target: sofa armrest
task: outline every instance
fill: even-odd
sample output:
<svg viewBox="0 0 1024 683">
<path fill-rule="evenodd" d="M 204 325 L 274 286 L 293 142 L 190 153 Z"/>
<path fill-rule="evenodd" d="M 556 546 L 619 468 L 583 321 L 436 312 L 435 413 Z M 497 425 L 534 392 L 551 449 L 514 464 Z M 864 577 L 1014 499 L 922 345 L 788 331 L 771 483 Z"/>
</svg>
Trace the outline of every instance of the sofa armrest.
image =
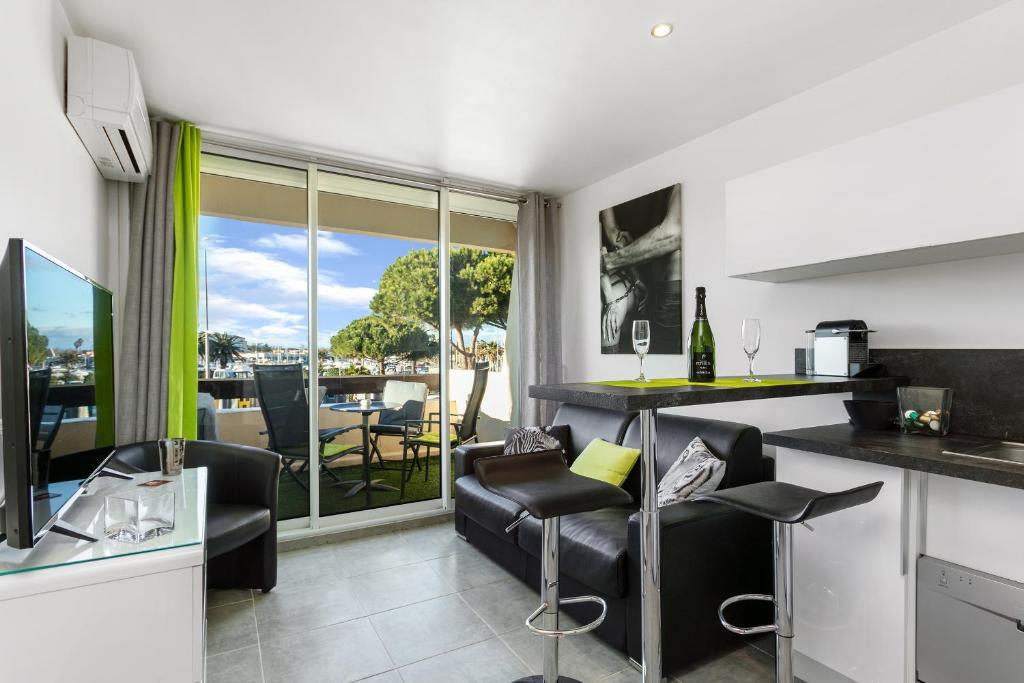
<svg viewBox="0 0 1024 683">
<path fill-rule="evenodd" d="M 478 458 L 500 455 L 504 452 L 504 443 L 500 441 L 487 442 L 461 445 L 454 450 L 454 474 L 456 479 L 474 472 L 474 463 Z"/>
<path fill-rule="evenodd" d="M 742 593 L 772 593 L 772 559 L 771 526 L 768 521 L 716 504 L 684 501 L 660 509 L 661 593 L 663 632 L 663 659 L 667 670 L 709 655 L 737 638 L 720 627 L 717 613 L 718 607 L 725 598 Z M 631 516 L 628 523 L 629 605 L 628 652 L 639 661 L 642 656 L 641 633 L 641 590 L 642 570 L 640 550 L 641 528 L 639 511 Z M 769 623 L 771 618 L 759 604 L 748 610 L 745 606 L 734 607 L 735 623 Z"/>
</svg>

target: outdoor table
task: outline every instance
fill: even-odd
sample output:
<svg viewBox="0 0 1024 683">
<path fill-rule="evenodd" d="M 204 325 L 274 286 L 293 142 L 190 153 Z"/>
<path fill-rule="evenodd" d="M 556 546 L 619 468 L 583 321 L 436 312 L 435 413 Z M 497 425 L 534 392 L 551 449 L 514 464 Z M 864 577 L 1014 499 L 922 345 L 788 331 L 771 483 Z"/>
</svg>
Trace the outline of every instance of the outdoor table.
<svg viewBox="0 0 1024 683">
<path fill-rule="evenodd" d="M 362 480 L 353 485 L 344 495 L 347 498 L 355 495 L 361 491 L 365 491 L 367 506 L 371 504 L 371 490 L 398 492 L 399 488 L 383 483 L 381 479 L 370 479 L 371 452 L 369 438 L 369 422 L 371 414 L 385 410 L 401 408 L 401 403 L 385 403 L 381 401 L 372 401 L 368 407 L 364 407 L 357 402 L 333 404 L 329 409 L 336 412 L 357 413 L 362 414 L 362 435 L 363 475 Z"/>
<path fill-rule="evenodd" d="M 854 392 L 890 392 L 909 383 L 906 377 L 859 378 L 797 375 L 759 375 L 760 382 L 750 383 L 739 377 L 721 377 L 713 383 L 692 383 L 684 379 L 652 379 L 645 383 L 622 381 L 537 385 L 529 386 L 529 397 L 621 411 L 639 411 L 641 434 L 641 537 L 642 663 L 643 683 L 658 683 L 662 682 L 660 568 L 660 523 L 657 502 L 657 409 L 664 408 L 748 400 Z"/>
</svg>

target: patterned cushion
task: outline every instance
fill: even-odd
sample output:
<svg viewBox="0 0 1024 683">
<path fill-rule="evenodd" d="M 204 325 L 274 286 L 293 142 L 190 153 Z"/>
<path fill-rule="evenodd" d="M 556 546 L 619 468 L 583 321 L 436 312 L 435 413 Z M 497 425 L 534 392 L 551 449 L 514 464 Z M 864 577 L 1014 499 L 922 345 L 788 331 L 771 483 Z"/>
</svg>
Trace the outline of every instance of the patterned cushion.
<svg viewBox="0 0 1024 683">
<path fill-rule="evenodd" d="M 725 475 L 726 463 L 715 456 L 699 437 L 695 437 L 679 456 L 675 462 L 665 474 L 659 483 L 657 495 L 659 508 L 682 501 L 695 494 L 700 494 L 716 490 Z"/>
<path fill-rule="evenodd" d="M 504 449 L 504 454 L 513 454 L 537 452 L 548 450 L 560 450 L 566 453 L 569 436 L 569 427 L 565 425 L 551 426 L 539 427 L 535 426 L 514 428 L 509 429 L 506 434 Z"/>
</svg>

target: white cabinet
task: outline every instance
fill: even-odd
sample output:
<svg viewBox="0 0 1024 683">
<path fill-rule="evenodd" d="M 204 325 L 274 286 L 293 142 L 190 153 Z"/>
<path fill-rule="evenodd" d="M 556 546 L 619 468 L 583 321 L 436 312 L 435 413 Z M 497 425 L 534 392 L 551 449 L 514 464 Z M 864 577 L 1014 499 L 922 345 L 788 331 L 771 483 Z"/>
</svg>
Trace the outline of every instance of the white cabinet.
<svg viewBox="0 0 1024 683">
<path fill-rule="evenodd" d="M 904 505 L 904 473 L 902 469 L 780 448 L 777 452 L 777 480 L 825 491 L 838 491 L 877 481 L 885 482 L 877 498 L 870 503 L 809 521 L 813 531 L 799 524 L 793 529 L 796 675 L 808 681 L 821 681 L 819 664 L 859 683 L 893 683 L 905 680 L 907 629 L 908 574 L 904 575 L 903 553 L 906 549 Z"/>
<path fill-rule="evenodd" d="M 135 481 L 99 480 L 76 502 L 64 519 L 102 540 L 90 543 L 48 533 L 33 550 L 14 550 L 0 543 L 0 680 L 40 683 L 134 683 L 141 680 L 159 683 L 197 683 L 205 677 L 205 551 L 206 469 L 186 470 L 171 486 L 175 491 L 176 523 L 174 532 L 136 546 L 103 539 L 103 501 L 107 493 L 136 486 L 140 482 L 160 475 L 135 475 Z"/>
<path fill-rule="evenodd" d="M 729 276 L 774 282 L 908 266 L 1024 251 L 1024 204 L 1019 183 L 1024 173 L 1024 85 L 1019 85 L 727 182 L 726 186 L 727 253 Z"/>
</svg>

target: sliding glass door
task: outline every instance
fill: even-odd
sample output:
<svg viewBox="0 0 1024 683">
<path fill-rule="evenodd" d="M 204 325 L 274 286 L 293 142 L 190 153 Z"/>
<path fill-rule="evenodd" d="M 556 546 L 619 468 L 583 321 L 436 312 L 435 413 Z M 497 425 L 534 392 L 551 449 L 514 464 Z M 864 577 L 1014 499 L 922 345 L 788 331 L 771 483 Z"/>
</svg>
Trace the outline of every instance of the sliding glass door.
<svg viewBox="0 0 1024 683">
<path fill-rule="evenodd" d="M 441 383 L 439 297 L 439 193 L 435 189 L 407 186 L 321 171 L 317 175 L 317 334 L 320 386 L 327 393 L 319 415 L 321 435 L 332 440 L 323 448 L 328 475 L 320 481 L 319 512 L 325 516 L 439 499 L 441 474 L 439 436 L 443 411 L 440 399 Z"/>
<path fill-rule="evenodd" d="M 201 179 L 199 337 L 199 438 L 270 448 L 283 456 L 278 515 L 281 521 L 310 516 L 308 487 L 312 462 L 309 448 L 306 397 L 308 393 L 308 250 L 306 174 L 300 170 L 204 154 Z"/>
<path fill-rule="evenodd" d="M 517 205 L 425 183 L 383 180 L 314 164 L 274 163 L 204 153 L 201 198 L 199 378 L 201 437 L 270 448 L 284 456 L 279 491 L 281 529 L 347 524 L 399 514 L 414 514 L 446 507 L 451 494 L 451 451 L 461 443 L 502 439 L 511 415 L 506 330 L 510 323 Z"/>
</svg>

